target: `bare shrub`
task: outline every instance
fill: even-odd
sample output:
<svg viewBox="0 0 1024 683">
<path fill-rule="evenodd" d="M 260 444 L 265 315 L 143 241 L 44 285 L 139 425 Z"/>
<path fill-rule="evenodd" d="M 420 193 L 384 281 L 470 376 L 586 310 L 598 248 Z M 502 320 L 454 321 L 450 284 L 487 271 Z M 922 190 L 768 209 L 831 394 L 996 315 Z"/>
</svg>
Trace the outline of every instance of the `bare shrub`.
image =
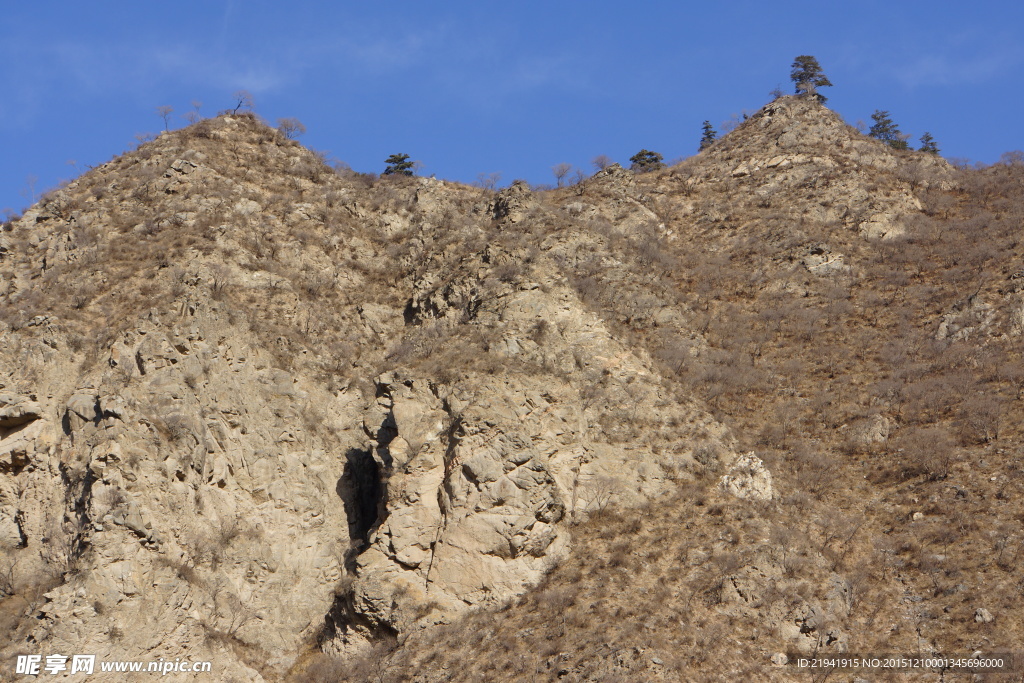
<svg viewBox="0 0 1024 683">
<path fill-rule="evenodd" d="M 277 130 L 287 139 L 292 140 L 306 132 L 306 127 L 297 118 L 290 117 L 286 118 L 279 118 Z"/>
<path fill-rule="evenodd" d="M 960 441 L 962 445 L 989 443 L 999 438 L 1001 421 L 1006 409 L 1005 401 L 999 395 L 987 393 L 972 400 L 963 402 L 957 422 Z"/>
<path fill-rule="evenodd" d="M 477 180 L 474 184 L 488 191 L 494 191 L 497 187 L 503 174 L 499 173 L 481 173 L 477 175 Z"/>
<path fill-rule="evenodd" d="M 552 167 L 552 171 L 557 183 L 557 187 L 562 187 L 565 179 L 572 169 L 572 165 L 567 163 L 559 163 Z"/>
<path fill-rule="evenodd" d="M 797 443 L 790 450 L 786 457 L 793 467 L 799 481 L 807 491 L 819 498 L 826 494 L 835 483 L 836 464 L 835 459 L 821 452 L 802 443 Z"/>
<path fill-rule="evenodd" d="M 321 654 L 314 656 L 303 672 L 295 680 L 305 683 L 331 683 L 335 681 L 364 681 L 368 683 L 390 683 L 401 679 L 398 674 L 398 663 L 396 659 L 397 639 L 392 635 L 388 634 L 383 636 L 364 652 L 352 658 L 341 658 Z"/>
<path fill-rule="evenodd" d="M 708 472 L 716 472 L 721 468 L 721 464 L 719 454 L 719 450 L 716 445 L 710 442 L 704 442 L 693 449 L 693 458 Z"/>
<path fill-rule="evenodd" d="M 0 599 L 15 594 L 16 576 L 15 572 L 18 561 L 13 548 L 0 547 L 0 580 Z"/>
<path fill-rule="evenodd" d="M 899 475 L 901 479 L 922 476 L 934 481 L 945 479 L 949 475 L 950 467 L 956 459 L 956 451 L 953 440 L 947 429 L 941 426 L 933 426 L 912 430 L 908 430 L 895 439 L 893 445 L 899 455 Z"/>
</svg>

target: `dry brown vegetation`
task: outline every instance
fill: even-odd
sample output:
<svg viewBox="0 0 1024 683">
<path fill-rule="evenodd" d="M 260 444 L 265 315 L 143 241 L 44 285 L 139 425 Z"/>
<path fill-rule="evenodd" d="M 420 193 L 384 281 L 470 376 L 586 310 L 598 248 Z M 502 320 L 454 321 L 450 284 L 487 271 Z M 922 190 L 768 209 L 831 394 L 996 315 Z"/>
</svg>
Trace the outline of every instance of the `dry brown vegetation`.
<svg viewBox="0 0 1024 683">
<path fill-rule="evenodd" d="M 726 499 L 717 492 L 718 456 L 702 451 L 697 479 L 636 511 L 607 506 L 577 527 L 574 556 L 519 601 L 498 611 L 479 612 L 347 662 L 310 654 L 297 669 L 301 680 L 442 681 L 583 681 L 787 679 L 794 671 L 772 668 L 767 657 L 787 647 L 780 626 L 795 605 L 826 600 L 834 577 L 848 586 L 850 613 L 837 624 L 814 624 L 816 638 L 841 631 L 851 653 L 994 652 L 1018 648 L 1024 633 L 1024 462 L 1024 360 L 1020 344 L 1024 327 L 1024 166 L 1013 159 L 980 170 L 921 165 L 919 153 L 876 149 L 890 166 L 861 165 L 847 157 L 794 181 L 757 185 L 753 176 L 730 177 L 736 155 L 751 154 L 752 119 L 693 160 L 635 178 L 626 190 L 597 178 L 537 196 L 525 219 L 513 224 L 494 219 L 491 191 L 441 183 L 436 205 L 419 179 L 377 178 L 340 171 L 249 114 L 201 122 L 142 146 L 45 197 L 32 219 L 59 239 L 41 269 L 26 222 L 5 224 L 4 268 L 32 267 L 30 282 L 6 299 L 6 325 L 26 330 L 40 315 L 54 318 L 72 350 L 109 348 L 123 321 L 172 302 L 217 307 L 260 339 L 282 368 L 302 363 L 331 388 L 355 384 L 393 367 L 412 367 L 442 383 L 476 372 L 561 373 L 583 383 L 599 406 L 602 378 L 588 376 L 582 359 L 564 366 L 540 353 L 514 360 L 495 354 L 489 328 L 474 324 L 475 306 L 528 282 L 563 279 L 618 337 L 653 357 L 667 380 L 664 401 L 697 397 L 771 468 L 782 498 L 759 506 Z M 921 210 L 902 219 L 903 235 L 870 238 L 857 232 L 858 217 L 836 208 L 855 182 L 874 195 L 906 191 L 921 201 Z M 601 407 L 600 427 L 613 441 L 643 437 L 652 428 L 638 401 Z M 730 578 L 764 565 L 781 567 L 781 575 L 740 604 L 722 598 Z M 405 311 L 404 326 L 375 335 L 359 319 L 368 304 Z M 817 253 L 842 253 L 844 267 L 826 275 L 812 274 L 801 259 Z M 0 564 L 1 610 L 39 595 L 5 584 Z M 542 351 L 555 326 L 537 325 L 530 337 Z M 812 141 L 800 152 L 830 158 L 835 149 Z M 975 621 L 979 607 L 997 616 L 993 624 Z M 175 567 L 186 580 L 196 579 L 193 567 Z M 438 310 L 438 292 L 456 314 Z M 457 287 L 474 272 L 472 292 Z"/>
<path fill-rule="evenodd" d="M 803 236 L 779 234 L 759 214 L 738 215 L 746 234 L 728 246 L 701 236 L 701 226 L 678 226 L 688 237 L 673 244 L 652 234 L 615 235 L 572 273 L 581 297 L 655 354 L 684 387 L 700 395 L 747 445 L 766 458 L 788 495 L 779 503 L 751 510 L 727 503 L 708 504 L 699 484 L 643 509 L 594 516 L 579 532 L 576 555 L 521 601 L 497 612 L 483 612 L 409 640 L 393 660 L 388 680 L 713 680 L 794 675 L 766 667 L 766 657 L 782 640 L 759 616 L 743 618 L 720 608 L 722 581 L 766 551 L 780 557 L 787 576 L 799 577 L 777 595 L 759 596 L 758 612 L 771 612 L 773 601 L 794 603 L 823 588 L 830 570 L 846 579 L 852 594 L 853 611 L 844 625 L 853 652 L 921 652 L 922 641 L 942 652 L 1009 651 L 1020 643 L 1024 576 L 1021 572 L 1024 470 L 1020 459 L 1021 425 L 1018 291 L 1024 168 L 1016 164 L 959 172 L 953 190 L 924 193 L 924 210 L 902 238 L 862 241 L 831 226 L 805 226 Z M 826 239 L 854 264 L 849 274 L 816 282 L 792 264 L 792 252 Z M 996 301 L 993 320 L 958 337 L 936 338 L 943 316 L 982 300 Z M 659 333 L 655 314 L 668 306 L 688 310 L 707 344 L 695 354 L 695 341 Z M 880 417 L 892 423 L 891 432 L 871 443 L 855 437 L 855 427 Z M 765 285 L 797 276 L 806 290 L 788 294 Z M 625 282 L 607 276 L 608 251 L 624 261 Z M 998 626 L 974 620 L 980 606 L 999 612 Z M 875 680 L 906 680 L 915 676 L 901 672 Z M 638 296 L 622 296 L 622 285 L 636 287 Z M 355 681 L 361 668 L 340 668 Z M 693 552 L 705 558 L 694 568 Z"/>
</svg>

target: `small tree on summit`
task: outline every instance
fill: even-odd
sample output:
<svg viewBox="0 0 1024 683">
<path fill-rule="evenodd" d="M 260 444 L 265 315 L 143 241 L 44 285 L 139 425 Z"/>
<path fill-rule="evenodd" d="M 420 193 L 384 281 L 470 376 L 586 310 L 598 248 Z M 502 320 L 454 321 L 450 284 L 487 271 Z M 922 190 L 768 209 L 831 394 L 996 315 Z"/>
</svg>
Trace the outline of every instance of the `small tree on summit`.
<svg viewBox="0 0 1024 683">
<path fill-rule="evenodd" d="M 661 154 L 651 151 L 642 148 L 639 152 L 630 158 L 631 164 L 631 170 L 638 173 L 643 173 L 656 170 L 664 167 L 663 158 Z"/>
<path fill-rule="evenodd" d="M 235 107 L 231 110 L 231 114 L 236 115 L 241 109 L 247 109 L 251 111 L 254 107 L 254 103 L 252 95 L 246 90 L 240 90 L 233 93 L 233 98 L 236 102 Z"/>
<path fill-rule="evenodd" d="M 406 154 L 393 154 L 386 159 L 387 166 L 382 175 L 395 175 L 412 176 L 415 162 L 408 160 L 411 158 Z"/>
<path fill-rule="evenodd" d="M 940 150 L 937 143 L 929 132 L 925 132 L 920 138 L 921 146 L 918 151 L 925 152 L 937 155 L 939 154 Z"/>
<path fill-rule="evenodd" d="M 802 55 L 795 58 L 791 68 L 790 76 L 795 85 L 795 92 L 800 95 L 808 95 L 816 97 L 819 102 L 823 103 L 828 99 L 816 91 L 819 87 L 831 87 L 832 84 L 824 73 L 816 58 L 809 55 Z"/>
<path fill-rule="evenodd" d="M 567 175 L 571 172 L 572 168 L 571 164 L 563 162 L 552 167 L 552 171 L 557 183 L 557 187 L 561 188 Z"/>
<path fill-rule="evenodd" d="M 611 158 L 606 155 L 601 154 L 592 159 L 591 164 L 597 171 L 601 171 L 609 167 L 614 163 Z"/>
<path fill-rule="evenodd" d="M 717 138 L 717 133 L 710 121 L 706 120 L 703 123 L 703 134 L 701 140 L 700 139 L 699 151 L 702 151 L 713 143 Z"/>
<path fill-rule="evenodd" d="M 163 119 L 165 128 L 165 132 L 169 130 L 169 118 L 174 108 L 168 105 L 164 105 L 156 108 L 158 115 Z"/>
<path fill-rule="evenodd" d="M 888 111 L 880 110 L 876 110 L 871 116 L 873 123 L 869 131 L 870 136 L 883 142 L 894 149 L 901 150 L 906 150 L 910 147 L 906 141 L 908 136 L 902 134 L 890 116 Z"/>
</svg>

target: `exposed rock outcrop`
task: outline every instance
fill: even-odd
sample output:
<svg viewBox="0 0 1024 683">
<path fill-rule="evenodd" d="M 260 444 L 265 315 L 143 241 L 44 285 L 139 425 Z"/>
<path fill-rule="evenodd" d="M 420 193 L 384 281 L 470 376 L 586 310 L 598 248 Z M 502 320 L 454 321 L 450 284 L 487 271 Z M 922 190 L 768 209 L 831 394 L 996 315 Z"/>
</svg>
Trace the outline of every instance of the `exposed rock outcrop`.
<svg viewBox="0 0 1024 683">
<path fill-rule="evenodd" d="M 766 468 L 762 460 L 751 452 L 739 457 L 732 466 L 727 474 L 722 477 L 720 484 L 723 490 L 740 499 L 766 501 L 778 496 L 773 485 L 771 472 Z"/>
</svg>

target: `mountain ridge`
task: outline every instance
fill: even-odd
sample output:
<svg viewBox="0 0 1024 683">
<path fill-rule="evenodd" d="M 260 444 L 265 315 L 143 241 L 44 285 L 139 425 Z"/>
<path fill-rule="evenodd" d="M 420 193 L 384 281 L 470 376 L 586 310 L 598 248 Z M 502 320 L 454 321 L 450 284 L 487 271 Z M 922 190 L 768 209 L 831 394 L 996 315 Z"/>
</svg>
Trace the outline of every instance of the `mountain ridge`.
<svg viewBox="0 0 1024 683">
<path fill-rule="evenodd" d="M 637 175 L 613 166 L 572 187 L 539 193 L 520 182 L 497 193 L 434 179 L 337 174 L 318 156 L 245 114 L 200 121 L 92 170 L 3 227 L 4 352 L 0 356 L 0 506 L 7 580 L 3 612 L 15 636 L 5 658 L 35 643 L 115 657 L 207 657 L 221 668 L 216 680 L 338 679 L 469 680 L 499 676 L 494 651 L 458 672 L 435 649 L 459 655 L 467 627 L 530 643 L 516 628 L 547 634 L 562 610 L 561 649 L 510 647 L 500 680 L 716 677 L 711 661 L 667 653 L 689 647 L 717 651 L 701 630 L 747 638 L 722 660 L 741 671 L 785 680 L 800 673 L 771 663 L 777 652 L 843 652 L 878 644 L 874 619 L 905 619 L 898 586 L 935 583 L 927 603 L 960 615 L 942 520 L 965 515 L 933 498 L 948 480 L 970 493 L 948 505 L 983 505 L 994 493 L 965 466 L 976 454 L 1005 468 L 1002 496 L 1021 485 L 1008 450 L 1019 436 L 1009 426 L 1021 304 L 1017 292 L 989 275 L 998 259 L 1020 260 L 1013 235 L 1015 167 L 966 175 L 932 155 L 890 149 L 858 133 L 810 97 L 775 99 L 701 154 L 667 169 Z M 600 588 L 608 579 L 631 601 L 659 594 L 651 628 L 616 630 L 613 640 L 633 654 L 606 651 L 593 614 L 622 614 L 627 627 L 645 618 Z M 978 632 L 934 618 L 933 629 L 891 632 L 900 648 L 976 647 Z M 156 631 L 143 634 L 128 615 L 141 609 L 159 615 Z M 1015 504 L 988 512 L 993 532 L 1021 513 Z M 985 231 L 968 249 L 955 239 L 966 228 Z M 1008 612 L 995 609 L 1007 635 L 1019 627 Z M 682 541 L 662 514 L 685 520 Z"/>
</svg>

